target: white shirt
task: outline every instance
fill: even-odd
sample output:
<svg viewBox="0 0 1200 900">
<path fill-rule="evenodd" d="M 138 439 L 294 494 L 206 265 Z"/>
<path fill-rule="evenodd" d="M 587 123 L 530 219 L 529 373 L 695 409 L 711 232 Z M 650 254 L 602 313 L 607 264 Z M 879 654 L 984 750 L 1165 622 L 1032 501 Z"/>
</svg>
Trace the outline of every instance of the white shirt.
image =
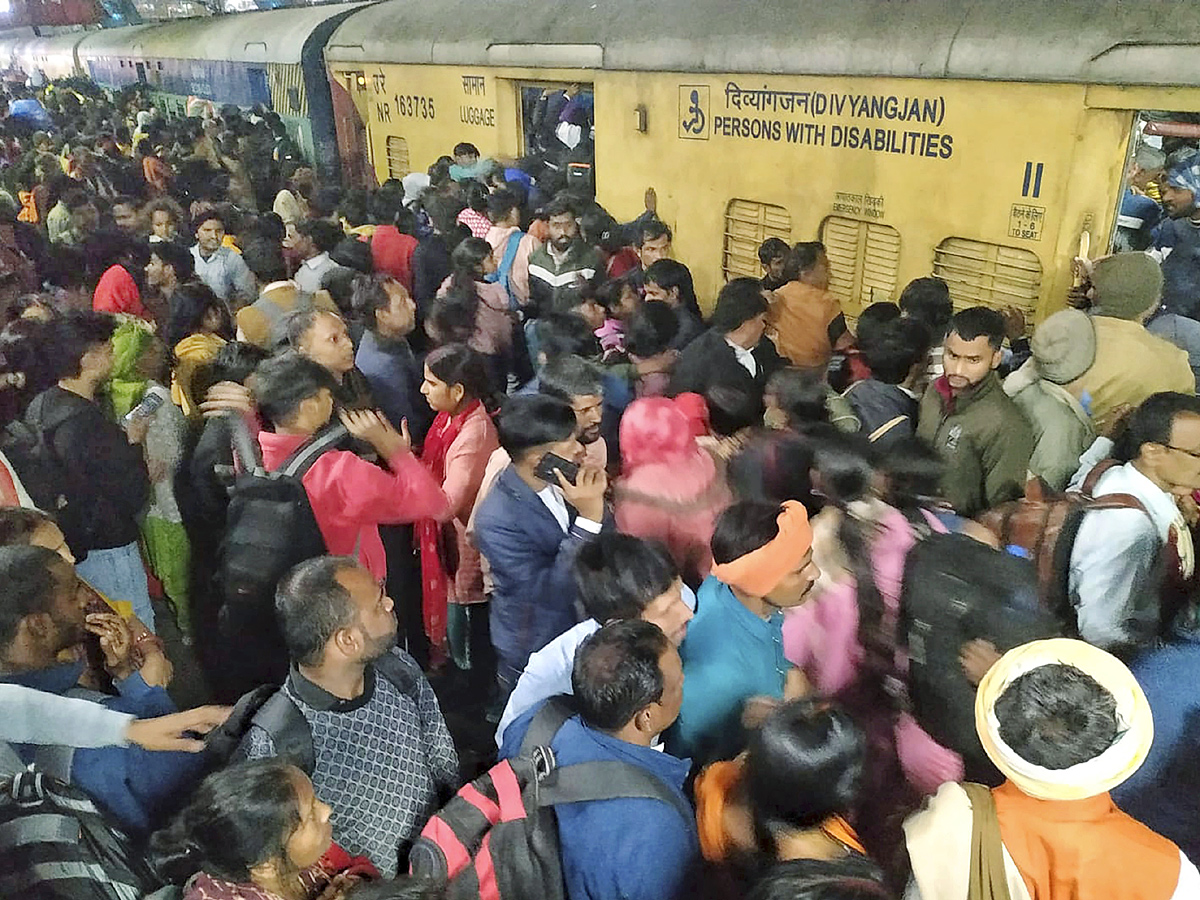
<svg viewBox="0 0 1200 900">
<path fill-rule="evenodd" d="M 1076 610 L 1081 638 L 1102 648 L 1145 643 L 1157 633 L 1159 624 L 1160 585 L 1155 577 L 1156 562 L 1173 526 L 1178 528 L 1182 544 L 1188 531 L 1173 498 L 1136 469 L 1132 462 L 1107 471 L 1098 481 L 1094 496 L 1126 492 L 1140 500 L 1147 512 L 1134 509 L 1096 510 L 1085 515 L 1071 551 L 1068 586 L 1069 597 Z"/>
<path fill-rule="evenodd" d="M 568 531 L 570 524 L 570 516 L 564 496 L 560 487 L 553 485 L 548 485 L 537 493 L 538 497 L 556 519 L 564 532 Z M 602 525 L 578 514 L 574 522 L 583 529 L 594 534 L 599 534 L 602 529 Z"/>
<path fill-rule="evenodd" d="M 336 268 L 337 264 L 330 257 L 328 252 L 324 252 L 312 258 L 305 260 L 296 273 L 294 280 L 301 289 L 310 292 L 314 292 L 322 288 L 322 279 L 325 273 L 331 269 Z"/>
<path fill-rule="evenodd" d="M 728 338 L 726 338 L 726 342 L 733 350 L 739 364 L 748 371 L 752 377 L 756 377 L 757 373 L 757 362 L 753 355 L 751 350 L 745 349 Z"/>
</svg>

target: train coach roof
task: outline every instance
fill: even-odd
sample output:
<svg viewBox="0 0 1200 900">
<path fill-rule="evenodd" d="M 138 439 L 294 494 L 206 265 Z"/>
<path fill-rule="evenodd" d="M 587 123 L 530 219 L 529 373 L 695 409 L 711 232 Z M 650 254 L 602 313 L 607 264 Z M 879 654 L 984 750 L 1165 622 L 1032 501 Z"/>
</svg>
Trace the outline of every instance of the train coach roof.
<svg viewBox="0 0 1200 900">
<path fill-rule="evenodd" d="M 1200 4 L 1192 0 L 819 0 L 441 0 L 385 0 L 352 15 L 337 28 L 326 47 L 327 59 L 343 61 L 524 66 L 723 73 L 832 74 L 1032 81 L 1168 84 L 1200 84 Z"/>
<path fill-rule="evenodd" d="M 222 60 L 254 62 L 299 63 L 306 40 L 321 23 L 359 8 L 362 4 L 339 4 L 316 7 L 249 12 L 233 15 L 186 19 L 107 30 L 90 34 L 78 48 L 81 58 L 139 56 L 154 58 Z"/>
</svg>

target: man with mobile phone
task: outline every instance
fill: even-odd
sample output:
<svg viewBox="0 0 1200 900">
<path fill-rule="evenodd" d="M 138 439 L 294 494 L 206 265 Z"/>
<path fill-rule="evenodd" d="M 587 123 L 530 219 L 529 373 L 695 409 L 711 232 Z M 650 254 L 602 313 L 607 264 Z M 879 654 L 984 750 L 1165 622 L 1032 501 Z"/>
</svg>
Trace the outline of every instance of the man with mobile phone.
<svg viewBox="0 0 1200 900">
<path fill-rule="evenodd" d="M 602 468 L 585 463 L 576 414 L 569 404 L 544 395 L 510 397 L 497 422 L 500 443 L 513 462 L 503 471 L 477 512 L 475 541 L 490 564 L 494 582 L 490 613 L 491 637 L 497 656 L 501 700 L 507 700 L 530 655 L 582 620 L 570 567 L 579 548 L 605 527 L 607 478 Z"/>
</svg>

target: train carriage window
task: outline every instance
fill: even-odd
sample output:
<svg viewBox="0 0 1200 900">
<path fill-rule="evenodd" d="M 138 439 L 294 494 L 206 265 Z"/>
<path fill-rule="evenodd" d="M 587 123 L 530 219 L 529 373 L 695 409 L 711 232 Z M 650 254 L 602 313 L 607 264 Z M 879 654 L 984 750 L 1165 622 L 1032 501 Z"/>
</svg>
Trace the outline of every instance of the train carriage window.
<svg viewBox="0 0 1200 900">
<path fill-rule="evenodd" d="M 1041 290 L 1042 267 L 1037 255 L 1026 249 L 949 236 L 934 251 L 933 274 L 946 280 L 956 309 L 982 305 L 1000 309 L 1014 305 L 1032 320 Z"/>
<path fill-rule="evenodd" d="M 837 216 L 828 216 L 822 223 L 819 236 L 826 248 L 830 264 L 830 292 L 837 296 L 846 314 L 854 318 L 866 306 L 874 302 L 893 300 L 896 295 L 901 238 L 898 231 L 890 226 Z"/>
<path fill-rule="evenodd" d="M 388 136 L 386 142 L 386 153 L 389 178 L 399 179 L 409 174 L 411 170 L 410 166 L 408 146 L 405 138 L 397 136 Z"/>
<path fill-rule="evenodd" d="M 742 276 L 761 277 L 761 267 L 757 254 L 759 245 L 769 237 L 776 237 L 791 243 L 791 219 L 789 211 L 783 207 L 762 202 L 742 199 L 731 199 L 726 207 L 723 261 L 723 273 L 726 280 Z"/>
</svg>

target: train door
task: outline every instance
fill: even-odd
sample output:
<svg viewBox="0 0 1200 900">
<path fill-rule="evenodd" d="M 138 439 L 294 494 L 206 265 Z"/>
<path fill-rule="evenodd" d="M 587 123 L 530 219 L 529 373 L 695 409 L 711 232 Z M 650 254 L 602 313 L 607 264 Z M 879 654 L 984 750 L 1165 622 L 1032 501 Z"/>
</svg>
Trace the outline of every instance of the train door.
<svg viewBox="0 0 1200 900">
<path fill-rule="evenodd" d="M 251 105 L 263 104 L 268 109 L 272 107 L 272 101 L 267 70 L 263 68 L 247 68 Z"/>
<path fill-rule="evenodd" d="M 139 83 L 146 83 L 147 79 L 146 72 L 145 63 L 141 62 L 136 62 L 136 69 L 137 79 Z"/>
<path fill-rule="evenodd" d="M 591 196 L 595 193 L 594 89 L 592 83 L 522 82 L 518 85 L 521 116 L 522 155 L 535 158 L 562 173 L 568 185 Z"/>
<path fill-rule="evenodd" d="M 1135 117 L 1127 161 L 1118 201 L 1111 242 L 1114 251 L 1153 250 L 1156 241 L 1155 232 L 1171 212 L 1162 203 L 1161 187 L 1169 170 L 1182 160 L 1200 151 L 1200 113 L 1145 110 Z"/>
<path fill-rule="evenodd" d="M 366 88 L 365 71 L 340 71 L 328 74 L 340 160 L 345 184 L 371 188 L 377 184 L 371 148 Z"/>
</svg>

